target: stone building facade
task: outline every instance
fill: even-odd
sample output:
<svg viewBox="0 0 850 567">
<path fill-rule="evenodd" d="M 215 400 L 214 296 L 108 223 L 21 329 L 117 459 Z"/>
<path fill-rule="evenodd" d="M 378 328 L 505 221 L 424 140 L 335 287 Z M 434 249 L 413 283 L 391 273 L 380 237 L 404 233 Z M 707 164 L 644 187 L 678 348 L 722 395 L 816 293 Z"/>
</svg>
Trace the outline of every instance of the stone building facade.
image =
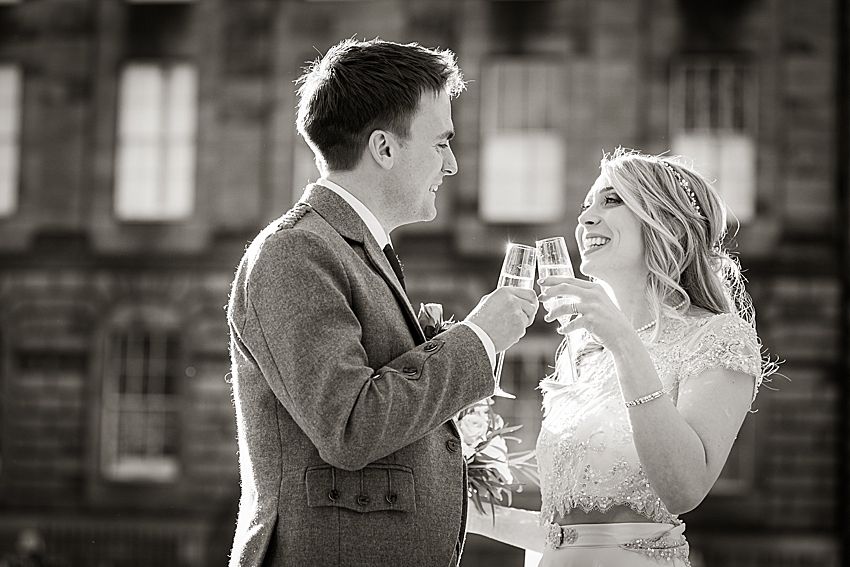
<svg viewBox="0 0 850 567">
<path fill-rule="evenodd" d="M 37 529 L 48 554 L 71 565 L 210 566 L 226 564 L 239 487 L 224 311 L 229 283 L 244 246 L 264 225 L 287 210 L 314 173 L 309 151 L 294 131 L 295 81 L 305 63 L 343 38 L 356 36 L 447 47 L 455 51 L 470 85 L 453 105 L 459 173 L 441 186 L 436 221 L 399 229 L 392 237 L 405 265 L 410 300 L 442 302 L 447 313 L 463 317 L 495 284 L 505 243 L 572 233 L 581 200 L 596 176 L 602 153 L 621 145 L 655 153 L 686 153 L 716 176 L 741 223 L 735 240 L 757 310 L 760 336 L 769 352 L 785 360 L 782 374 L 763 388 L 718 485 L 697 510 L 685 516 L 696 566 L 844 565 L 847 518 L 847 265 L 841 146 L 850 100 L 840 98 L 848 58 L 839 23 L 848 16 L 844 0 L 761 0 L 702 2 L 690 0 L 2 0 L 0 4 L 0 556 L 11 555 L 22 530 Z M 498 410 L 532 446 L 541 420 L 536 383 L 549 371 L 559 336 L 540 318 L 507 357 L 504 385 L 518 400 L 498 400 Z M 471 536 L 462 565 L 523 565 L 522 552 Z M 532 488 L 517 496 L 516 504 L 533 508 L 540 497 Z"/>
</svg>

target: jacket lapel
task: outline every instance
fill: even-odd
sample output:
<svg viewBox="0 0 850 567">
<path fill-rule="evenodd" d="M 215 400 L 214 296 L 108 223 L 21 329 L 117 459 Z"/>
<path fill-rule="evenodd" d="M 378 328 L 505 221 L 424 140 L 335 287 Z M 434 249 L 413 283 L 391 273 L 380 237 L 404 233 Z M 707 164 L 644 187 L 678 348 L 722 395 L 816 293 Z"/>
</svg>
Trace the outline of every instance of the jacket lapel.
<svg viewBox="0 0 850 567">
<path fill-rule="evenodd" d="M 392 291 L 407 320 L 409 328 L 414 336 L 416 344 L 421 344 L 426 340 L 408 296 L 400 284 L 383 252 L 359 215 L 338 195 L 326 187 L 314 184 L 307 188 L 301 200 L 306 202 L 336 230 L 344 238 L 362 245 L 366 256 L 372 266 L 385 281 Z"/>
</svg>

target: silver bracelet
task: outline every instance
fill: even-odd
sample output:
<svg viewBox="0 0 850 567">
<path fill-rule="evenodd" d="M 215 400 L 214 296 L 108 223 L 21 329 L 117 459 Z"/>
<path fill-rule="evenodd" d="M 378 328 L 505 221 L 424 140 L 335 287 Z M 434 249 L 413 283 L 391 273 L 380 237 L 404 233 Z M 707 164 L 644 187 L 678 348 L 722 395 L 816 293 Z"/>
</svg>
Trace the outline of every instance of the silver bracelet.
<svg viewBox="0 0 850 567">
<path fill-rule="evenodd" d="M 645 403 L 649 402 L 658 398 L 668 393 L 667 389 L 663 388 L 647 395 L 625 403 L 625 408 L 632 408 Z"/>
</svg>

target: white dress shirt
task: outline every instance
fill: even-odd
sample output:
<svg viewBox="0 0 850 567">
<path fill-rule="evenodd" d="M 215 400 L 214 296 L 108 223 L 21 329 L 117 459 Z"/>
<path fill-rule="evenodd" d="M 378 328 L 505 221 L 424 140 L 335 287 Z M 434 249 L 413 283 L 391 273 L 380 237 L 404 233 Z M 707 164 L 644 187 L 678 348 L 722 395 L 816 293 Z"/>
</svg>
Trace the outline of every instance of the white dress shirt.
<svg viewBox="0 0 850 567">
<path fill-rule="evenodd" d="M 316 183 L 331 190 L 345 200 L 362 219 L 378 244 L 379 248 L 383 249 L 388 244 L 392 245 L 389 233 L 383 227 L 373 213 L 359 200 L 344 188 L 322 176 Z M 474 331 L 481 341 L 489 357 L 491 367 L 495 367 L 495 347 L 492 340 L 485 331 L 475 324 L 468 321 L 461 321 L 460 324 L 464 324 Z"/>
</svg>

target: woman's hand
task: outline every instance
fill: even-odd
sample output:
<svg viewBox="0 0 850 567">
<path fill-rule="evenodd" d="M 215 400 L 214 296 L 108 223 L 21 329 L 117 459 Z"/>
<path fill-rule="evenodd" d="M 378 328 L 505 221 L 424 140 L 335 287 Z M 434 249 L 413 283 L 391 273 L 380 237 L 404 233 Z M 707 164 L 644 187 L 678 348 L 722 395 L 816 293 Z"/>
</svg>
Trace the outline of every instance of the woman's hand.
<svg viewBox="0 0 850 567">
<path fill-rule="evenodd" d="M 564 335 L 580 328 L 586 329 L 598 343 L 607 348 L 614 349 L 624 340 L 629 337 L 635 337 L 636 333 L 631 323 L 614 303 L 603 287 L 597 283 L 564 276 L 551 276 L 538 280 L 542 292 L 538 297 L 542 304 L 557 297 L 566 297 L 573 303 L 554 307 L 543 319 L 548 323 L 564 317 L 578 315 L 568 323 L 559 327 L 558 332 Z"/>
</svg>

